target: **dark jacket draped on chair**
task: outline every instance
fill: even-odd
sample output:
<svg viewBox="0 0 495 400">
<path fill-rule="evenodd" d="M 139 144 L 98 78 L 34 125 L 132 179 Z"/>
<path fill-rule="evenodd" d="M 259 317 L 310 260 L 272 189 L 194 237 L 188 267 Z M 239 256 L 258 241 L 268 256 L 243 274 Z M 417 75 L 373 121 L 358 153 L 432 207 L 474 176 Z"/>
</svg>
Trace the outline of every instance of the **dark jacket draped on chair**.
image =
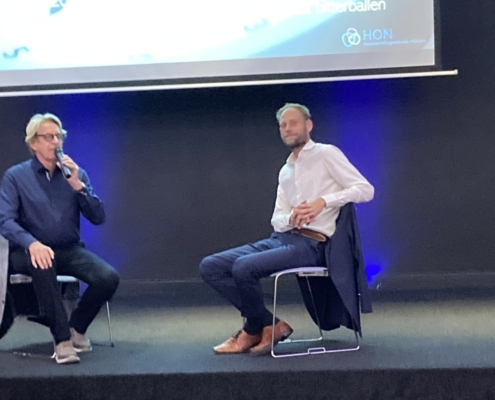
<svg viewBox="0 0 495 400">
<path fill-rule="evenodd" d="M 360 313 L 372 313 L 371 298 L 366 278 L 360 238 L 354 204 L 350 202 L 341 208 L 339 216 L 337 220 L 335 233 L 327 243 L 325 250 L 325 259 L 328 270 L 328 278 L 314 277 L 308 277 L 314 299 L 317 313 L 321 328 L 328 331 L 344 326 L 358 332 L 362 337 Z M 314 322 L 317 323 L 317 319 L 309 290 L 306 283 L 306 278 L 298 277 L 299 283 L 306 307 Z"/>
</svg>

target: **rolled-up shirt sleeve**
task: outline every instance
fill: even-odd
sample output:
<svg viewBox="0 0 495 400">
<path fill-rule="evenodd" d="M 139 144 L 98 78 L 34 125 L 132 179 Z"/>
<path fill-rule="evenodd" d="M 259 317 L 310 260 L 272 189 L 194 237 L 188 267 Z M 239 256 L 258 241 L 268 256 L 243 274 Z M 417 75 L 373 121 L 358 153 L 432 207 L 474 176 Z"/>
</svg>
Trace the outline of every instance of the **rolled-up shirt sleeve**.
<svg viewBox="0 0 495 400">
<path fill-rule="evenodd" d="M 327 207 L 341 207 L 347 203 L 351 202 L 356 203 L 361 203 L 371 201 L 374 196 L 374 188 L 358 170 L 352 165 L 344 154 L 337 147 L 329 146 L 324 150 L 324 165 L 330 174 L 343 188 L 343 190 L 322 195 Z"/>
<path fill-rule="evenodd" d="M 290 217 L 292 213 L 292 208 L 280 184 L 279 183 L 277 190 L 277 194 L 274 211 L 272 216 L 271 223 L 273 227 L 276 232 L 284 232 L 293 228 L 293 226 L 289 223 Z"/>
</svg>

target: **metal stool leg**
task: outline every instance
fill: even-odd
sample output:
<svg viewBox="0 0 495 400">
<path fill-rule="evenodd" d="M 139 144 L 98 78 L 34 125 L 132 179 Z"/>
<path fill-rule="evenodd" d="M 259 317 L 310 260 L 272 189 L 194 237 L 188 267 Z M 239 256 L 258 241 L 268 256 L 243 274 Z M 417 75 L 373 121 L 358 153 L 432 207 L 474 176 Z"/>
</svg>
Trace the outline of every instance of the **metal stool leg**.
<svg viewBox="0 0 495 400">
<path fill-rule="evenodd" d="M 298 268 L 279 272 L 272 275 L 275 279 L 274 286 L 274 299 L 273 308 L 272 331 L 271 354 L 273 358 L 280 358 L 302 356 L 310 355 L 356 351 L 360 349 L 358 333 L 356 329 L 354 321 L 352 321 L 355 338 L 355 345 L 352 347 L 337 349 L 330 349 L 328 350 L 324 347 L 320 347 L 308 348 L 305 352 L 297 353 L 275 354 L 274 349 L 275 345 L 274 338 L 276 315 L 276 309 L 278 285 L 278 279 L 283 275 L 296 273 L 300 276 L 305 276 L 311 298 L 313 307 L 315 311 L 317 325 L 321 336 L 318 338 L 291 340 L 287 340 L 279 343 L 311 342 L 323 340 L 323 335 L 311 287 L 308 276 L 327 276 L 321 274 L 327 270 L 320 267 L 309 267 L 307 268 Z"/>
<path fill-rule="evenodd" d="M 292 272 L 283 272 L 275 274 L 274 291 L 273 316 L 272 323 L 272 332 L 271 353 L 272 357 L 277 358 L 300 356 L 312 354 L 318 354 L 326 351 L 324 348 L 309 348 L 306 352 L 302 353 L 285 354 L 279 355 L 275 354 L 274 349 L 275 345 L 274 341 L 274 337 L 276 318 L 276 307 L 277 299 L 278 283 L 278 279 L 283 275 L 288 274 L 292 274 Z M 316 338 L 302 339 L 286 339 L 283 343 L 291 343 L 312 342 L 319 341 L 323 340 L 323 336 L 318 317 L 317 319 L 319 332 L 320 336 Z M 309 283 L 309 281 L 307 281 L 310 292 L 312 299 L 312 303 L 315 310 L 316 308 Z M 306 280 L 308 279 L 306 276 Z"/>
<path fill-rule="evenodd" d="M 111 347 L 114 347 L 113 335 L 112 334 L 111 322 L 110 313 L 109 303 L 107 300 L 106 304 L 107 316 L 109 335 Z"/>
</svg>

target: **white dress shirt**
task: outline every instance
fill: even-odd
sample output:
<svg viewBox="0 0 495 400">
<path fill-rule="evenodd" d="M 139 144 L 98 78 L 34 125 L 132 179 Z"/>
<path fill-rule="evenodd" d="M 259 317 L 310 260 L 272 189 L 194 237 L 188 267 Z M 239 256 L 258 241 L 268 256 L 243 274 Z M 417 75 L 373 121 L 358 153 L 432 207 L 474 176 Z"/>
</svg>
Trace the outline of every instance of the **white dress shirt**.
<svg viewBox="0 0 495 400">
<path fill-rule="evenodd" d="M 285 232 L 295 227 L 288 223 L 293 209 L 305 200 L 309 203 L 314 201 L 320 197 L 324 199 L 326 206 L 313 222 L 302 227 L 325 234 L 329 237 L 333 235 L 340 208 L 348 202 L 360 203 L 370 201 L 374 195 L 374 188 L 348 160 L 344 154 L 335 146 L 326 144 L 316 143 L 310 140 L 299 153 L 297 159 L 292 152 L 286 163 L 281 169 L 279 176 L 279 182 L 275 207 L 271 222 L 275 232 Z"/>
</svg>

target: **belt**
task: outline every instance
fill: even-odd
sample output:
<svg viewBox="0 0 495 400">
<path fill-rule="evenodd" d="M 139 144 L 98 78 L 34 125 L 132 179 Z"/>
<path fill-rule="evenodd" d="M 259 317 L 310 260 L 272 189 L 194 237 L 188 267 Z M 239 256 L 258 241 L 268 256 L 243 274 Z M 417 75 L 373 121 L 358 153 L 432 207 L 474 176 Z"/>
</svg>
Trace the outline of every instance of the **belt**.
<svg viewBox="0 0 495 400">
<path fill-rule="evenodd" d="M 290 231 L 292 234 L 296 234 L 304 236 L 315 240 L 320 242 L 324 242 L 329 238 L 323 234 L 309 229 L 303 228 L 297 229 L 299 228 L 294 228 Z"/>
</svg>

